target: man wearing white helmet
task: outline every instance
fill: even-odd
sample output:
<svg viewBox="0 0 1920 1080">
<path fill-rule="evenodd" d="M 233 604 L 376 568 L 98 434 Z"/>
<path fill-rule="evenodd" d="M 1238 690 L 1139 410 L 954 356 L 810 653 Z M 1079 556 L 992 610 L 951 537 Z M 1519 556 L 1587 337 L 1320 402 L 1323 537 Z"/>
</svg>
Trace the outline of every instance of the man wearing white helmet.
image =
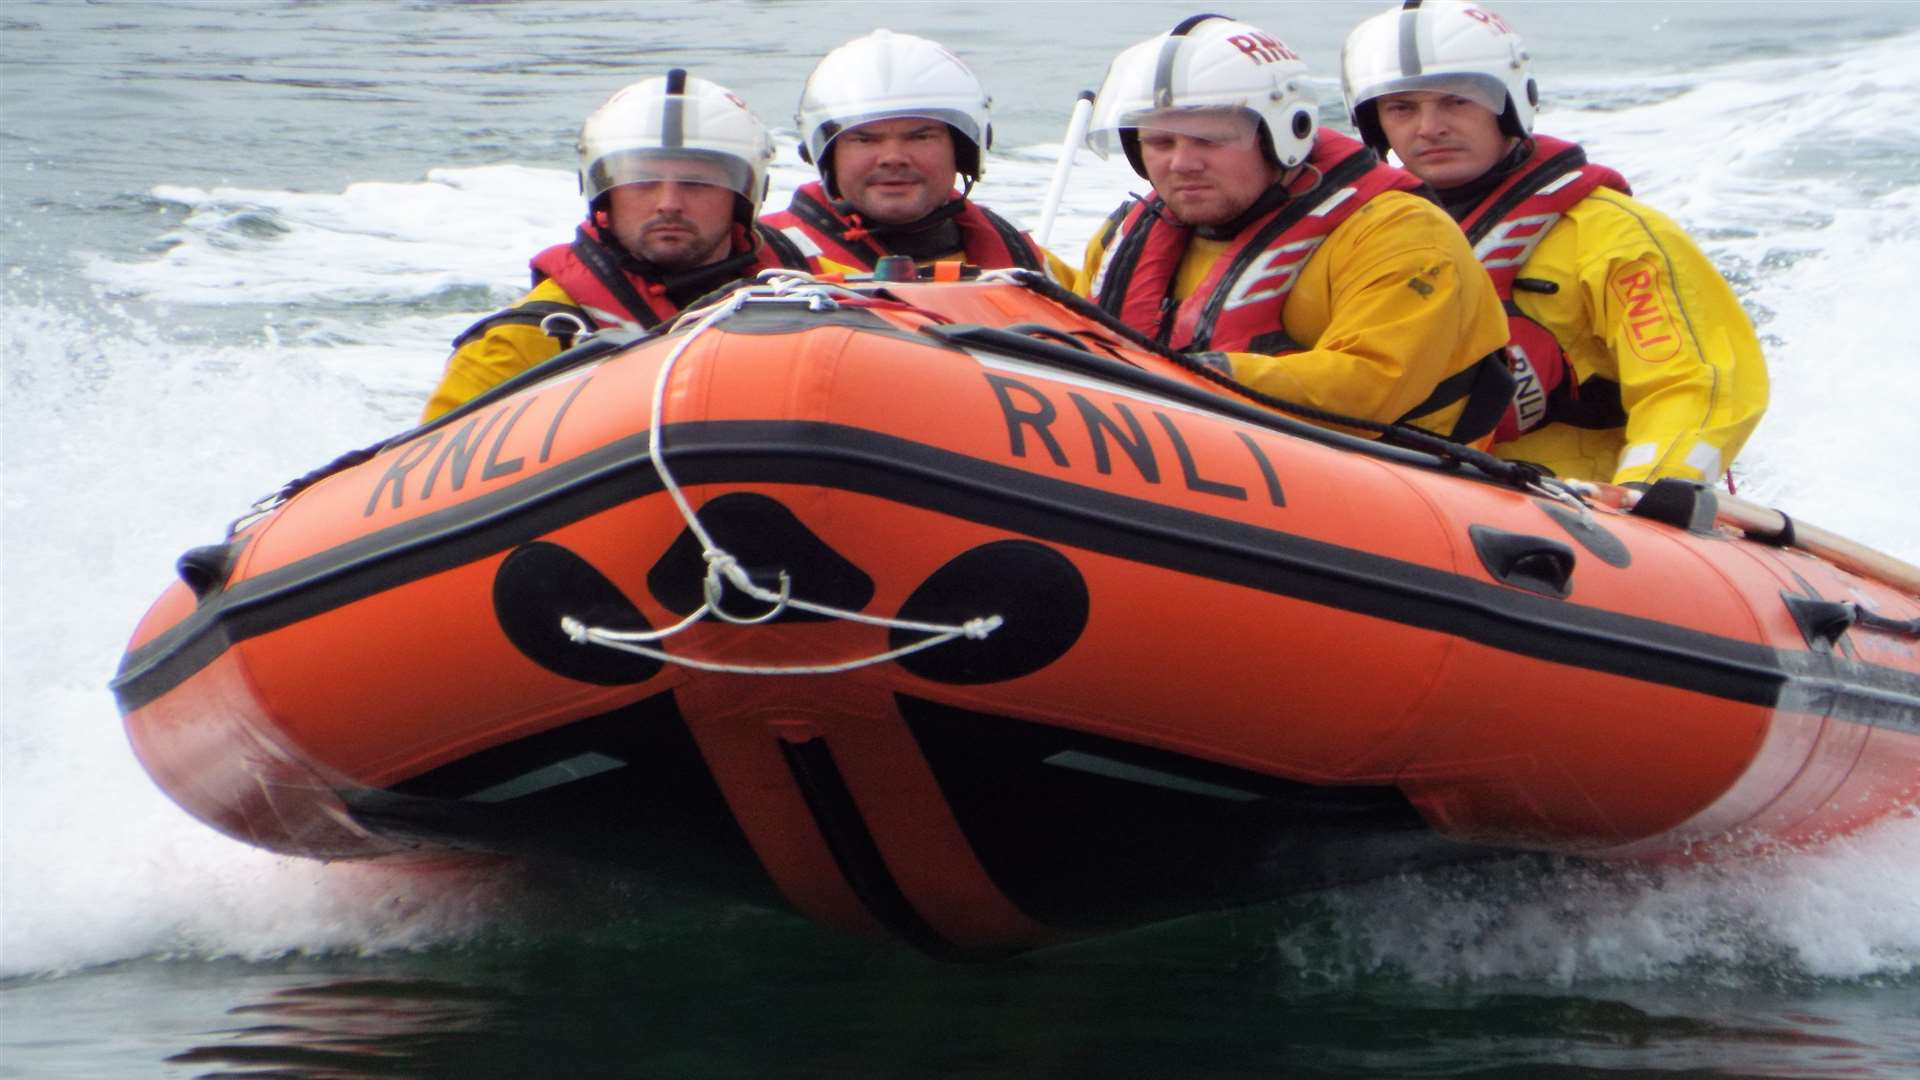
<svg viewBox="0 0 1920 1080">
<path fill-rule="evenodd" d="M 1361 23 L 1343 49 L 1343 82 L 1349 113 L 1368 144 L 1383 155 L 1390 146 L 1407 168 L 1433 186 L 1489 270 L 1510 315 L 1516 397 L 1496 436 L 1497 455 L 1541 464 L 1562 476 L 1636 484 L 1671 477 L 1710 483 L 1722 473 L 1758 423 L 1767 401 L 1768 381 L 1757 337 L 1738 300 L 1706 256 L 1670 219 L 1630 197 L 1627 183 L 1613 170 L 1588 163 L 1580 146 L 1532 132 L 1537 95 L 1527 53 L 1511 27 L 1492 10 L 1458 0 L 1411 0 Z"/>
<path fill-rule="evenodd" d="M 944 47 L 918 36 L 879 29 L 835 48 L 816 65 L 802 92 L 798 114 L 802 157 L 815 165 L 821 179 L 797 189 L 787 209 L 767 215 L 763 223 L 778 229 L 805 252 L 818 272 L 866 272 L 884 255 L 907 255 L 923 266 L 940 261 L 959 261 L 987 268 L 1017 267 L 1047 271 L 1068 281 L 1072 270 L 1047 254 L 1021 229 L 967 197 L 985 169 L 985 150 L 990 144 L 989 99 L 974 72 Z M 967 178 L 963 191 L 954 187 L 958 175 Z"/>
<path fill-rule="evenodd" d="M 1491 283 L 1449 218 L 1416 191 L 1420 184 L 1350 138 L 1319 129 L 1303 83 L 1307 68 L 1284 43 L 1251 26 L 1222 16 L 1197 16 L 1118 55 L 1098 92 L 1088 141 L 1098 154 L 1116 140 L 1155 195 L 1120 206 L 1090 242 L 1079 289 L 1127 324 L 1171 347 L 1194 353 L 1248 385 L 1277 398 L 1379 423 L 1407 422 L 1463 442 L 1484 441 L 1511 395 L 1512 382 L 1497 352 L 1506 341 L 1505 321 Z"/>
<path fill-rule="evenodd" d="M 578 334 L 607 327 L 652 328 L 711 291 L 773 267 L 807 269 L 805 258 L 778 234 L 755 225 L 755 215 L 766 191 L 772 145 L 764 127 L 739 98 L 720 85 L 677 70 L 624 87 L 585 120 L 578 143 L 580 182 L 589 213 L 572 242 L 547 248 L 531 260 L 534 288 L 511 307 L 481 320 L 457 338 L 443 378 L 422 416 L 429 421 L 558 353 Z"/>
</svg>

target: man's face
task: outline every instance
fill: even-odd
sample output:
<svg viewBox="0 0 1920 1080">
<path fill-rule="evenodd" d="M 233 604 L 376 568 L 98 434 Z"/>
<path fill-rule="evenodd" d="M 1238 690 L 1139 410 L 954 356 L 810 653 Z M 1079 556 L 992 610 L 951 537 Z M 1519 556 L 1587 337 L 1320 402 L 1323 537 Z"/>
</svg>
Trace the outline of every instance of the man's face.
<svg viewBox="0 0 1920 1080">
<path fill-rule="evenodd" d="M 615 238 L 631 253 L 666 270 L 686 270 L 718 262 L 730 253 L 736 194 L 725 182 L 725 171 L 715 163 L 692 160 L 657 162 L 651 169 L 660 178 L 620 185 L 608 191 L 610 226 Z"/>
<path fill-rule="evenodd" d="M 1449 189 L 1469 183 L 1484 175 L 1506 154 L 1510 139 L 1500 130 L 1498 116 L 1482 104 L 1454 94 L 1428 90 L 1387 94 L 1378 99 L 1378 119 L 1387 141 L 1409 171 L 1437 189 Z"/>
<path fill-rule="evenodd" d="M 1267 159 L 1259 144 L 1256 120 L 1241 111 L 1189 114 L 1160 120 L 1148 116 L 1137 130 L 1141 155 L 1150 183 L 1178 221 L 1189 226 L 1221 225 L 1239 217 L 1285 172 Z"/>
<path fill-rule="evenodd" d="M 957 167 L 951 129 L 941 121 L 919 118 L 897 118 L 870 122 L 845 131 L 832 140 L 833 171 L 839 195 L 853 205 L 867 221 L 883 224 L 906 224 L 925 216 L 946 203 L 955 182 Z"/>
</svg>

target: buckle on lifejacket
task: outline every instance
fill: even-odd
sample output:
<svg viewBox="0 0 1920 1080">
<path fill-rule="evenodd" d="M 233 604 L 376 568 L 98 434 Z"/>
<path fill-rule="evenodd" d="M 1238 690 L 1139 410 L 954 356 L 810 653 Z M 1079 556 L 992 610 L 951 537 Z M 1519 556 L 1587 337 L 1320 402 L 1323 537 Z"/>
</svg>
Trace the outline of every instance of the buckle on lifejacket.
<svg viewBox="0 0 1920 1080">
<path fill-rule="evenodd" d="M 572 347 L 577 339 L 592 336 L 592 330 L 582 318 L 570 312 L 559 311 L 550 313 L 541 319 L 539 327 L 542 332 L 558 341 L 563 351 Z M 558 329 L 560 319 L 572 324 L 573 330 Z"/>
</svg>

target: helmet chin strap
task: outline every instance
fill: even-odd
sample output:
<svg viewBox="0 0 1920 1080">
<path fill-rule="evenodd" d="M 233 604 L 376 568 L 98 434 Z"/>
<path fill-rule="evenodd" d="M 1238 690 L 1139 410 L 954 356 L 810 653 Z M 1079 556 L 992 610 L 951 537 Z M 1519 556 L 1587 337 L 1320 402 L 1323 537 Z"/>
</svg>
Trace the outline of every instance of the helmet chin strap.
<svg viewBox="0 0 1920 1080">
<path fill-rule="evenodd" d="M 1500 130 L 1509 137 L 1524 139 L 1529 134 L 1519 121 L 1515 104 L 1509 99 L 1503 110 L 1498 115 L 1498 122 Z"/>
</svg>

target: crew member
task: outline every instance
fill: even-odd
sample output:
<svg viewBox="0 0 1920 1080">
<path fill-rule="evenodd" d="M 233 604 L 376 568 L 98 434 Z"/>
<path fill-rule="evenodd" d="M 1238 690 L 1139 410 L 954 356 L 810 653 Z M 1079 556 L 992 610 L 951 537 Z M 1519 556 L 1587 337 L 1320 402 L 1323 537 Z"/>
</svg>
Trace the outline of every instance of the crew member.
<svg viewBox="0 0 1920 1080">
<path fill-rule="evenodd" d="M 1248 386 L 1288 401 L 1379 423 L 1407 422 L 1462 442 L 1484 442 L 1511 396 L 1512 383 L 1499 352 L 1508 333 L 1494 288 L 1449 217 L 1419 193 L 1415 178 L 1385 165 L 1354 139 L 1319 129 L 1305 83 L 1307 68 L 1285 43 L 1248 24 L 1219 16 L 1197 16 L 1125 51 L 1112 62 L 1096 100 L 1089 142 L 1102 156 L 1116 140 L 1154 195 L 1121 205 L 1089 243 L 1080 289 L 1106 310 L 1169 347 L 1194 352 Z"/>
<path fill-rule="evenodd" d="M 986 149 L 990 146 L 989 99 L 976 75 L 950 51 L 926 38 L 879 29 L 834 48 L 817 64 L 803 88 L 797 117 L 803 158 L 816 166 L 820 179 L 798 188 L 787 209 L 763 218 L 806 252 L 817 272 L 867 272 L 884 255 L 906 255 L 924 267 L 938 261 L 959 261 L 984 268 L 1015 267 L 1046 271 L 1062 282 L 1072 281 L 1072 270 L 1040 248 L 1024 230 L 967 197 L 984 172 Z M 959 176 L 965 176 L 965 188 L 954 187 Z"/>
<path fill-rule="evenodd" d="M 780 235 L 755 225 L 755 214 L 766 192 L 772 145 L 764 127 L 739 97 L 717 84 L 677 69 L 623 88 L 585 120 L 578 142 L 580 184 L 589 209 L 572 242 L 545 249 L 531 260 L 534 288 L 511 307 L 482 319 L 457 338 L 444 375 L 425 408 L 423 419 L 431 420 L 562 351 L 579 334 L 610 327 L 651 329 L 692 301 L 767 268 L 808 269 L 805 259 Z"/>
<path fill-rule="evenodd" d="M 1493 449 L 1502 457 L 1537 463 L 1567 477 L 1638 484 L 1668 477 L 1710 482 L 1721 476 L 1756 426 L 1767 404 L 1768 380 L 1756 333 L 1732 290 L 1699 248 L 1668 217 L 1630 197 L 1628 185 L 1615 170 L 1588 163 L 1580 146 L 1532 132 L 1538 96 L 1527 53 L 1506 20 L 1482 6 L 1457 0 L 1412 0 L 1359 24 L 1344 45 L 1343 82 L 1349 113 L 1366 142 L 1381 155 L 1390 147 L 1408 169 L 1434 187 L 1492 275 L 1510 317 L 1516 398 Z"/>
</svg>

